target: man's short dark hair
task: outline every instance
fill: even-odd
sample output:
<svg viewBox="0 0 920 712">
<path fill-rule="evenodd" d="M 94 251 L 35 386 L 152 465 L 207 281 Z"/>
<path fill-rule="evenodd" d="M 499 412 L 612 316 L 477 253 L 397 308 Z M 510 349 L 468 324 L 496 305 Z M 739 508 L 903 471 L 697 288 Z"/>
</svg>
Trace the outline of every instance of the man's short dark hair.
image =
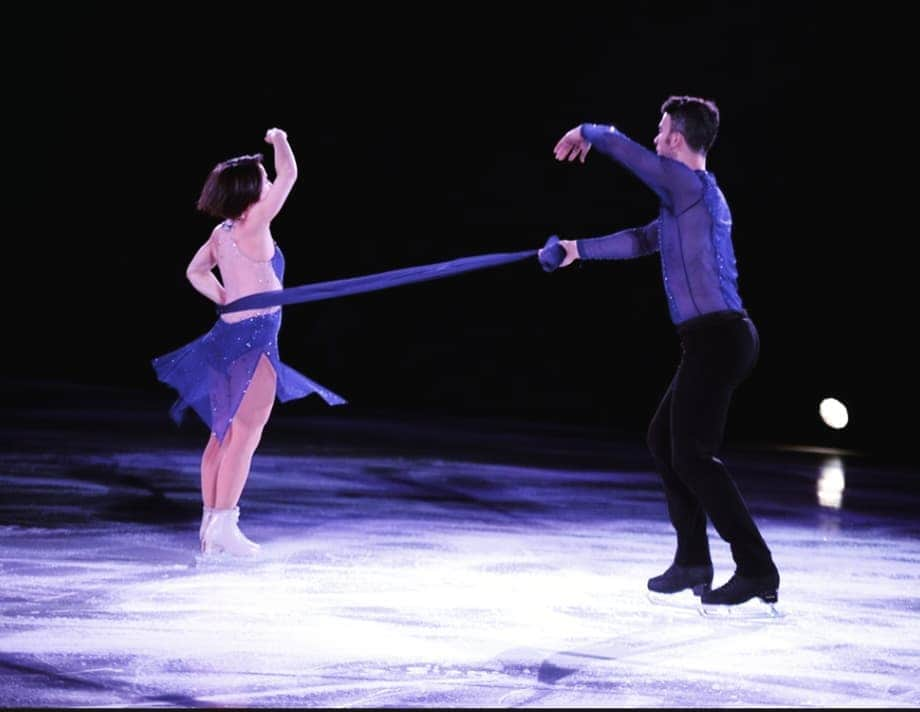
<svg viewBox="0 0 920 712">
<path fill-rule="evenodd" d="M 661 105 L 661 113 L 667 113 L 671 118 L 671 130 L 679 131 L 684 137 L 689 147 L 694 151 L 703 155 L 707 154 L 715 140 L 718 132 L 720 118 L 719 109 L 713 101 L 697 97 L 687 96 L 671 96 Z"/>
</svg>

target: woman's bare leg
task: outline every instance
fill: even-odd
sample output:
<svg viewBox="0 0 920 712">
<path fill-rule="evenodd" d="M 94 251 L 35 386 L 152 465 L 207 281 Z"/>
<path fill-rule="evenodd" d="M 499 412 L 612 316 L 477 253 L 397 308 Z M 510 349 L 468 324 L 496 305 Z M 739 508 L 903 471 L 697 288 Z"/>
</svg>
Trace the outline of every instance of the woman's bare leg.
<svg viewBox="0 0 920 712">
<path fill-rule="evenodd" d="M 221 445 L 216 436 L 212 433 L 202 455 L 201 462 L 201 484 L 202 502 L 205 507 L 213 508 L 215 503 L 218 472 L 221 456 Z"/>
<path fill-rule="evenodd" d="M 249 475 L 252 458 L 261 438 L 264 427 L 268 421 L 276 396 L 276 373 L 269 359 L 263 355 L 260 360 L 247 390 L 228 430 L 223 443 L 219 448 L 214 489 L 213 508 L 220 510 L 232 509 L 237 506 Z"/>
</svg>

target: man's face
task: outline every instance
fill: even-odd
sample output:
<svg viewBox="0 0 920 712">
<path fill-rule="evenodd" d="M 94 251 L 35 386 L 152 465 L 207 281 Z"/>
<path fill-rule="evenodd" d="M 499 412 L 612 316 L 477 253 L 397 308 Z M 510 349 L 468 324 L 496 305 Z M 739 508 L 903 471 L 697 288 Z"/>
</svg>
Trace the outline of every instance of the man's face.
<svg viewBox="0 0 920 712">
<path fill-rule="evenodd" d="M 671 116 L 664 112 L 658 126 L 658 132 L 654 139 L 656 153 L 661 156 L 671 158 L 676 158 L 676 154 L 677 134 L 672 134 L 671 127 Z"/>
</svg>

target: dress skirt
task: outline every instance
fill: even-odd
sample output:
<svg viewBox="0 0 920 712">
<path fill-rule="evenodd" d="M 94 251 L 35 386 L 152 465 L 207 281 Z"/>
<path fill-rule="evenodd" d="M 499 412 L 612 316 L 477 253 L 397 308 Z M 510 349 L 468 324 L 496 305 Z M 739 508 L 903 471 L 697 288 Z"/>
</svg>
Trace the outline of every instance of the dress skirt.
<svg viewBox="0 0 920 712">
<path fill-rule="evenodd" d="M 219 318 L 208 332 L 176 350 L 153 359 L 152 364 L 159 380 L 175 389 L 179 395 L 170 410 L 170 415 L 177 424 L 181 423 L 187 409 L 192 408 L 221 442 L 224 438 L 248 388 L 260 359 L 264 355 L 269 359 L 276 373 L 277 400 L 285 402 L 317 393 L 329 405 L 345 404 L 343 398 L 283 363 L 279 357 L 278 338 L 281 322 L 281 309 L 272 312 L 251 317 L 232 323 Z"/>
</svg>

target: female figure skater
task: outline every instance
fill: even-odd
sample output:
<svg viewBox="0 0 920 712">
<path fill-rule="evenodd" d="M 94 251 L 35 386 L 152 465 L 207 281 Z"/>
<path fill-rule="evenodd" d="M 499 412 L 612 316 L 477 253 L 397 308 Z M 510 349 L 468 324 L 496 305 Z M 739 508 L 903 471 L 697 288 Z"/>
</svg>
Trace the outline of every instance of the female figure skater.
<svg viewBox="0 0 920 712">
<path fill-rule="evenodd" d="M 202 554 L 225 553 L 237 556 L 253 556 L 260 546 L 249 540 L 238 527 L 240 497 L 248 478 L 251 462 L 276 398 L 283 402 L 317 393 L 330 405 L 345 404 L 344 399 L 279 361 L 278 345 L 281 306 L 223 313 L 207 333 L 175 351 L 152 360 L 158 379 L 176 389 L 179 395 L 170 413 L 178 424 L 190 406 L 212 430 L 201 460 L 202 519 L 199 533 Z M 193 257 L 185 273 L 194 288 L 219 306 L 251 294 L 282 289 L 284 258 L 270 231 L 271 223 L 283 206 L 297 178 L 297 165 L 285 131 L 272 127 L 263 139 L 273 147 L 276 178 L 270 182 L 260 154 L 240 156 L 217 164 L 207 178 L 197 203 L 197 209 L 222 220 Z M 220 279 L 213 272 L 218 267 Z"/>
</svg>

